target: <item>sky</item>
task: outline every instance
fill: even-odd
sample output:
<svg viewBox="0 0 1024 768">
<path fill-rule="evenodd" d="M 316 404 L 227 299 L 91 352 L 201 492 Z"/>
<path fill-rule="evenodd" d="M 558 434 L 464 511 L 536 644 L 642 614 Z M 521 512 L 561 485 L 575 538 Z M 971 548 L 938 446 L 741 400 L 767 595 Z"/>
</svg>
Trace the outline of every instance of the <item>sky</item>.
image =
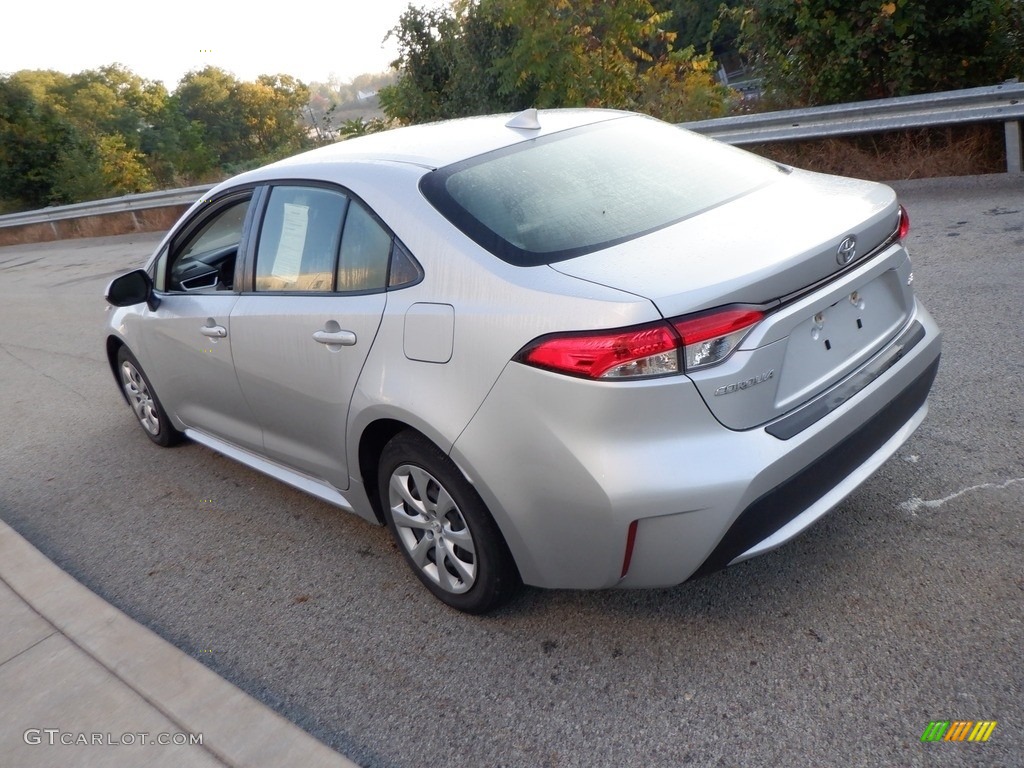
<svg viewBox="0 0 1024 768">
<path fill-rule="evenodd" d="M 147 79 L 162 81 L 170 92 L 185 73 L 211 64 L 231 72 L 241 80 L 253 80 L 260 74 L 290 74 L 305 82 L 326 81 L 332 75 L 347 83 L 360 74 L 386 71 L 398 53 L 394 40 L 381 43 L 411 0 L 274 0 L 260 4 L 227 0 L 130 0 L 99 0 L 92 2 L 61 0 L 13 0 L 5 4 L 0 32 L 0 75 L 24 69 L 53 69 L 70 74 L 117 62 Z M 419 8 L 440 5 L 438 0 L 412 0 Z"/>
</svg>

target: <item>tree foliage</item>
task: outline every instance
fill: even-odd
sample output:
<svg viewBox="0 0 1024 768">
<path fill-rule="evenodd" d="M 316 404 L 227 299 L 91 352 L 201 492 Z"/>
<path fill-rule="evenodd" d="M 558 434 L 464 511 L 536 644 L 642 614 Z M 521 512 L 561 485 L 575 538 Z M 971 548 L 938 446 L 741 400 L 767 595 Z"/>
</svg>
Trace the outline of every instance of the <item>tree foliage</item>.
<svg viewBox="0 0 1024 768">
<path fill-rule="evenodd" d="M 32 84 L 12 78 L 0 79 L 0 196 L 0 205 L 16 208 L 42 207 L 50 203 L 52 190 L 62 162 L 62 149 L 77 144 L 78 138 L 73 127 L 54 106 L 36 98 Z"/>
<path fill-rule="evenodd" d="M 307 86 L 289 75 L 262 75 L 254 82 L 243 82 L 220 68 L 210 66 L 186 74 L 175 93 L 183 116 L 197 131 L 203 144 L 220 165 L 233 165 L 293 153 L 306 145 L 306 133 L 300 121 L 301 112 L 309 101 L 310 93 Z"/>
<path fill-rule="evenodd" d="M 117 64 L 69 75 L 51 71 L 23 71 L 0 77 L 0 209 L 23 209 L 132 193 L 204 179 L 294 153 L 310 143 L 299 115 L 310 99 L 309 88 L 289 75 L 262 75 L 254 82 L 240 81 L 231 74 L 213 67 L 187 74 L 172 95 L 161 84 L 144 79 Z"/>
<path fill-rule="evenodd" d="M 671 13 L 667 28 L 676 33 L 676 46 L 681 47 L 692 46 L 696 51 L 703 52 L 709 50 L 717 56 L 733 51 L 736 46 L 736 39 L 739 29 L 738 24 L 729 16 L 723 17 L 722 10 L 745 4 L 740 0 L 652 0 L 654 6 L 660 11 L 666 11 Z"/>
<path fill-rule="evenodd" d="M 744 8 L 733 10 L 732 19 L 742 25 L 741 43 L 763 73 L 766 89 L 791 105 L 825 104 L 995 84 L 1008 77 L 1024 75 L 1024 2 L 1018 0 L 868 0 L 849 2 L 839 0 L 753 0 Z"/>
<path fill-rule="evenodd" d="M 393 65 L 400 72 L 396 85 L 381 90 L 381 105 L 390 118 L 406 123 L 535 107 L 596 106 L 641 110 L 670 120 L 721 114 L 728 103 L 729 92 L 715 83 L 710 54 L 697 55 L 693 47 L 675 48 L 676 33 L 669 29 L 670 11 L 659 12 L 650 0 L 620 0 L 612 4 L 598 0 L 462 0 L 447 8 L 408 8 L 391 34 L 398 40 L 399 58 Z"/>
</svg>

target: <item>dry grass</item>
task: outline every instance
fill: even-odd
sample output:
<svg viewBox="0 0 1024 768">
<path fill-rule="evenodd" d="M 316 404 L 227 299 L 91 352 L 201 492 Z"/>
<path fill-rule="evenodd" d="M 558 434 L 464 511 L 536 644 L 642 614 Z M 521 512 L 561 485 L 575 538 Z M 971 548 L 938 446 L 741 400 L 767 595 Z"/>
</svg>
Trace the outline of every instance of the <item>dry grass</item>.
<svg viewBox="0 0 1024 768">
<path fill-rule="evenodd" d="M 776 161 L 813 171 L 881 181 L 996 173 L 1005 172 L 1005 149 L 1003 124 L 998 123 L 890 132 L 864 136 L 753 145 L 744 148 Z"/>
</svg>

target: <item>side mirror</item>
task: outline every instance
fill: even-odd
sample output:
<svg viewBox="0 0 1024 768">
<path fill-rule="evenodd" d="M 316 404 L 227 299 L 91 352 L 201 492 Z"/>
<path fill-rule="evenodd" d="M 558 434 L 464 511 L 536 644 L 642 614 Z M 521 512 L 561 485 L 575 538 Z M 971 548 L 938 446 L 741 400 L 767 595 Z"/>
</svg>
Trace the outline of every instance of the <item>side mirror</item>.
<svg viewBox="0 0 1024 768">
<path fill-rule="evenodd" d="M 159 300 L 153 295 L 153 285 L 149 274 L 144 270 L 138 269 L 114 279 L 108 286 L 105 293 L 106 301 L 116 307 L 124 307 L 146 302 L 151 310 L 155 310 L 159 304 Z"/>
</svg>

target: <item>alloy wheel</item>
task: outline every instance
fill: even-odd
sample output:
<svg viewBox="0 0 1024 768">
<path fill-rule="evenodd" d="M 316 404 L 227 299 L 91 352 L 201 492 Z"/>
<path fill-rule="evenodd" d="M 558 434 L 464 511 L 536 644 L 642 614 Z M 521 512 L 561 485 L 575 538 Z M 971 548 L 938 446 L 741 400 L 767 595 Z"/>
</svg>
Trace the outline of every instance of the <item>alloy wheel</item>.
<svg viewBox="0 0 1024 768">
<path fill-rule="evenodd" d="M 476 546 L 465 518 L 451 495 L 432 474 L 420 467 L 403 463 L 392 472 L 389 484 L 389 506 L 399 540 L 421 572 L 442 589 L 453 594 L 462 594 L 471 589 L 477 578 Z"/>
<path fill-rule="evenodd" d="M 144 378 L 136 367 L 130 361 L 126 360 L 121 363 L 120 369 L 122 384 L 125 394 L 142 427 L 152 436 L 158 435 L 160 430 L 160 423 L 156 405 Z"/>
</svg>

